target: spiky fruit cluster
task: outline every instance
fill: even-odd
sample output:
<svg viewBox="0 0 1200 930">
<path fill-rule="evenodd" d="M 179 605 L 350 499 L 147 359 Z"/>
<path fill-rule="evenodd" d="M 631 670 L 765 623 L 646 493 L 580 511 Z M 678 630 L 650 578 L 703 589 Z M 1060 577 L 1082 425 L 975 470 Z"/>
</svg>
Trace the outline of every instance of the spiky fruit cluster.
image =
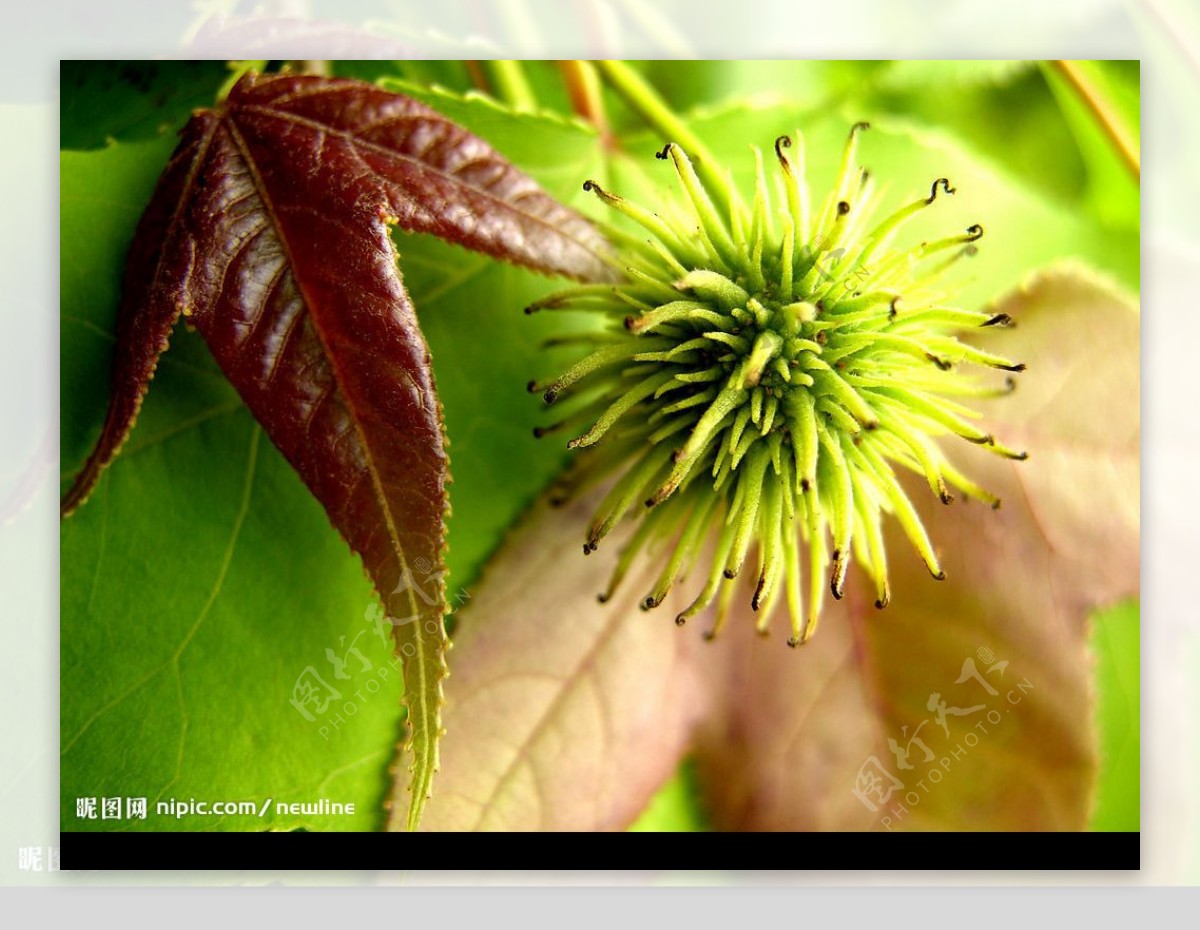
<svg viewBox="0 0 1200 930">
<path fill-rule="evenodd" d="M 754 199 L 748 206 L 728 184 L 703 183 L 683 149 L 671 143 L 657 156 L 673 164 L 684 197 L 670 208 L 651 212 L 587 182 L 584 188 L 642 227 L 650 238 L 624 237 L 619 256 L 624 283 L 580 286 L 555 294 L 529 308 L 588 311 L 602 323 L 583 338 L 593 351 L 542 390 L 547 403 L 572 407 L 563 421 L 538 433 L 587 427 L 568 448 L 598 447 L 567 482 L 575 485 L 618 473 L 587 533 L 584 552 L 592 551 L 623 517 L 640 512 L 644 518 L 622 552 L 605 600 L 645 548 L 665 547 L 668 555 L 643 607 L 657 607 L 672 587 L 709 552 L 705 584 L 676 621 L 681 624 L 717 601 L 714 636 L 725 622 L 738 575 L 753 557 L 758 579 L 752 601 L 763 633 L 781 597 L 789 608 L 792 646 L 809 639 L 817 626 L 825 589 L 840 598 L 852 557 L 873 579 L 880 608 L 890 599 L 881 521 L 893 513 L 935 578 L 945 577 L 916 510 L 896 478 L 897 466 L 923 475 L 935 497 L 950 504 L 952 488 L 997 507 L 1000 502 L 953 467 L 935 440 L 951 434 L 1010 458 L 1025 458 L 970 423 L 973 413 L 960 399 L 997 393 L 958 369 L 961 364 L 1019 371 L 1024 367 L 961 342 L 956 334 L 969 327 L 1007 325 L 1008 318 L 947 306 L 938 281 L 955 260 L 974 253 L 983 228 L 905 246 L 893 244 L 903 225 L 955 189 L 942 177 L 922 196 L 888 216 L 873 220 L 872 179 L 856 163 L 857 138 L 867 124 L 857 124 L 849 133 L 836 186 L 814 211 L 805 179 L 803 148 L 784 135 L 774 143 L 778 172 L 772 192 L 759 151 Z"/>
</svg>

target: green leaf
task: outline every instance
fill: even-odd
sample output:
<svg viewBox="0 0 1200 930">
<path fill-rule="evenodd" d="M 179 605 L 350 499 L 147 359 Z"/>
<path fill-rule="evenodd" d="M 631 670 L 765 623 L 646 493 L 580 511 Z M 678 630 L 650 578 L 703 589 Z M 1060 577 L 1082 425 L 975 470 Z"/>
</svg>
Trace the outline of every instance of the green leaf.
<svg viewBox="0 0 1200 930">
<path fill-rule="evenodd" d="M 1002 170 L 1014 181 L 1057 204 L 1085 213 L 1104 225 L 1136 229 L 1139 221 L 1138 180 L 1120 160 L 1092 112 L 1054 64 L 1025 61 L 908 61 L 891 63 L 870 86 L 863 88 L 862 102 L 866 109 L 938 128 L 952 135 L 979 159 Z M 1075 62 L 1136 145 L 1139 107 L 1139 80 L 1137 62 Z"/>
<path fill-rule="evenodd" d="M 694 767 L 691 763 L 685 762 L 676 774 L 656 793 L 638 819 L 628 828 L 630 832 L 695 832 L 709 829 L 699 802 Z"/>
<path fill-rule="evenodd" d="M 999 85 L 1008 82 L 1015 76 L 1035 69 L 1034 63 L 1026 60 L 918 60 L 881 61 L 881 69 L 877 71 L 876 85 L 892 89 L 916 90 L 931 94 L 940 102 L 951 95 L 939 92 L 952 87 L 957 95 L 978 85 Z"/>
<path fill-rule="evenodd" d="M 865 159 L 885 177 L 894 178 L 897 186 L 906 178 L 912 189 L 919 187 L 917 164 L 927 173 L 935 165 L 958 186 L 958 194 L 949 201 L 943 217 L 937 217 L 937 228 L 983 222 L 986 231 L 978 255 L 965 270 L 964 303 L 991 301 L 1030 271 L 1062 259 L 1077 259 L 1107 272 L 1125 286 L 1136 290 L 1140 276 L 1140 247 L 1138 227 L 1109 229 L 1077 210 L 1055 203 L 999 172 L 946 134 L 887 119 L 878 121 L 879 134 L 878 147 L 872 147 L 873 140 L 864 143 Z"/>
<path fill-rule="evenodd" d="M 61 816 L 64 829 L 377 829 L 386 782 L 383 771 L 401 731 L 398 709 L 402 680 L 386 638 L 376 635 L 373 593 L 357 561 L 329 526 L 323 511 L 245 411 L 194 333 L 179 332 L 123 454 L 102 480 L 91 503 L 61 526 Z M 126 246 L 171 147 L 163 140 L 62 155 L 63 260 L 62 279 L 62 471 L 65 480 L 78 468 L 103 416 L 121 267 Z M 322 798 L 355 805 L 354 815 L 304 815 L 155 817 L 155 802 L 180 799 L 309 802 Z M 76 797 L 147 797 L 151 815 L 145 820 L 77 820 Z M 295 684 L 310 666 L 342 695 L 325 716 L 309 720 L 290 702 Z M 364 658 L 349 657 L 342 680 L 335 678 L 325 650 L 341 658 L 353 644 Z"/>
<path fill-rule="evenodd" d="M 1091 619 L 1091 646 L 1095 659 L 1095 674 L 1100 744 L 1095 804 L 1090 821 L 1090 828 L 1099 831 L 1137 831 L 1140 823 L 1140 693 L 1139 689 L 1140 659 L 1139 605 L 1135 602 L 1126 602 L 1100 612 Z"/>
<path fill-rule="evenodd" d="M 885 61 L 723 60 L 719 61 L 647 61 L 641 69 L 673 108 L 681 112 L 698 107 L 722 106 L 749 98 L 787 102 L 806 108 L 836 104 L 861 93 L 864 89 L 891 72 L 893 64 Z"/>
<path fill-rule="evenodd" d="M 168 134 L 186 120 L 193 108 L 211 105 L 216 92 L 230 72 L 222 61 L 62 61 L 61 68 L 60 146 L 69 149 L 93 149 L 103 147 L 109 139 L 125 141 L 143 140 Z"/>
<path fill-rule="evenodd" d="M 840 107 L 851 120 L 893 118 L 945 132 L 983 164 L 999 169 L 1011 181 L 1054 203 L 1087 213 L 1106 224 L 1136 227 L 1138 220 L 1137 183 L 1105 170 L 1112 157 L 1110 145 L 1097 145 L 1090 115 L 1071 112 L 1080 106 L 1033 62 L 1001 60 L 871 62 L 649 62 L 642 68 L 671 104 L 682 111 L 695 107 L 700 115 L 714 107 L 725 109 L 751 99 L 761 105 L 783 101 L 799 110 L 798 123 L 804 129 L 824 111 Z M 1084 62 L 1080 65 L 1094 72 L 1136 137 L 1138 105 L 1137 62 Z"/>
</svg>

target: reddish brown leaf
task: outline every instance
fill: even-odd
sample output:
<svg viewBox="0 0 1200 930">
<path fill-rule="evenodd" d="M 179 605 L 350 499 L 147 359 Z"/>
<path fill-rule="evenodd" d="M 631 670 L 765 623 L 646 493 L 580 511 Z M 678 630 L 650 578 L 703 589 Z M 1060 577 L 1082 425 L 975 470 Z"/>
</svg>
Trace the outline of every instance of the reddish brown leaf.
<svg viewBox="0 0 1200 930">
<path fill-rule="evenodd" d="M 83 502 L 131 429 L 160 353 L 165 350 L 171 328 L 186 303 L 183 299 L 196 259 L 189 238 L 202 240 L 213 232 L 206 227 L 224 215 L 198 213 L 193 202 L 224 168 L 252 173 L 251 186 L 269 174 L 289 205 L 314 215 L 327 210 L 332 237 L 326 244 L 331 254 L 356 222 L 374 223 L 385 215 L 405 230 L 435 234 L 463 246 L 547 273 L 588 280 L 609 278 L 605 242 L 588 220 L 556 201 L 477 137 L 414 100 L 358 81 L 307 76 L 249 76 L 237 83 L 220 109 L 199 112 L 187 126 L 140 223 L 128 257 L 122 307 L 118 320 L 112 403 L 97 446 L 61 505 L 64 516 Z M 237 208 L 240 204 L 221 204 L 210 199 L 210 209 Z M 246 150 L 230 158 L 230 147 Z"/>
<path fill-rule="evenodd" d="M 408 822 L 415 825 L 436 768 L 444 652 L 443 521 L 447 467 L 440 411 L 425 343 L 399 274 L 389 226 L 433 234 L 481 252 L 542 271 L 582 278 L 604 278 L 603 241 L 586 219 L 557 203 L 477 138 L 419 103 L 360 82 L 311 77 L 250 75 L 241 80 L 217 110 L 198 112 L 189 123 L 137 231 L 127 265 L 110 407 L 98 444 L 62 505 L 64 516 L 83 501 L 126 437 L 173 324 L 182 312 L 203 335 L 222 369 L 365 565 L 386 605 L 405 666 L 414 795 Z"/>
</svg>

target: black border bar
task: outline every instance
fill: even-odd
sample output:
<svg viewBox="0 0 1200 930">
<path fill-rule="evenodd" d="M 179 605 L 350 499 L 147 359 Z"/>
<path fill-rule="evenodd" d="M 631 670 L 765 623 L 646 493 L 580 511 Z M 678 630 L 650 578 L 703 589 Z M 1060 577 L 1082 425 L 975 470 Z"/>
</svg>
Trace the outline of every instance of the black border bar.
<svg viewBox="0 0 1200 930">
<path fill-rule="evenodd" d="M 908 833 L 798 833 L 767 846 L 757 834 L 709 833 L 625 833 L 591 834 L 577 847 L 612 863 L 606 852 L 625 856 L 647 854 L 681 868 L 725 868 L 721 863 L 738 862 L 740 867 L 778 867 L 780 850 L 787 850 L 788 863 L 807 870 L 965 870 L 1044 871 L 1139 870 L 1141 833 Z M 341 832 L 223 832 L 61 832 L 61 865 L 64 870 L 276 870 L 304 863 L 304 870 L 372 870 L 408 867 L 417 856 L 422 864 L 453 863 L 452 868 L 474 867 L 475 857 L 492 864 L 509 860 L 513 852 L 510 834 L 474 834 L 465 845 L 461 835 L 452 833 L 408 834 Z M 560 833 L 523 836 L 522 847 L 533 861 L 529 868 L 565 867 Z"/>
</svg>

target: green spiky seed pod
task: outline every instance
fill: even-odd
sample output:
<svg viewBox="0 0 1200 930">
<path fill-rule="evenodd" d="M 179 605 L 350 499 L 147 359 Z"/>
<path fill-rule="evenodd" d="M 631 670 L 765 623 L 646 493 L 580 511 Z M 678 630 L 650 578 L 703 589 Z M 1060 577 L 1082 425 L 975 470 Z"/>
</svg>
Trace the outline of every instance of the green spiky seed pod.
<svg viewBox="0 0 1200 930">
<path fill-rule="evenodd" d="M 784 135 L 774 143 L 778 174 L 773 192 L 759 151 L 753 202 L 706 188 L 682 148 L 671 143 L 657 154 L 674 167 L 684 198 L 669 209 L 647 210 L 587 182 L 584 188 L 643 228 L 650 239 L 618 236 L 623 284 L 578 286 L 552 295 L 529 308 L 584 311 L 601 321 L 583 340 L 593 351 L 549 385 L 529 385 L 550 403 L 574 408 L 556 426 L 537 431 L 580 430 L 568 448 L 596 447 L 564 483 L 568 490 L 617 474 L 587 533 L 583 551 L 590 553 L 621 519 L 636 513 L 642 521 L 624 548 L 604 599 L 610 596 L 637 557 L 650 547 L 667 548 L 662 571 L 642 605 L 653 609 L 694 565 L 705 558 L 706 579 L 693 602 L 676 619 L 681 624 L 717 601 L 714 637 L 726 620 L 737 577 L 752 559 L 758 578 L 752 601 L 764 634 L 779 600 L 787 601 L 793 646 L 808 640 L 817 627 L 825 590 L 841 598 L 849 563 L 855 559 L 874 581 L 879 608 L 890 600 L 881 521 L 892 513 L 936 579 L 945 577 L 920 518 L 896 476 L 897 466 L 920 474 L 943 504 L 952 502 L 951 488 L 996 507 L 1000 501 L 952 467 L 936 440 L 952 434 L 1007 458 L 1025 458 L 971 424 L 973 411 L 959 401 L 996 392 L 973 379 L 971 365 L 1020 371 L 1024 366 L 969 346 L 957 337 L 969 327 L 1010 325 L 1008 318 L 950 307 L 939 286 L 944 272 L 959 259 L 974 253 L 983 228 L 905 246 L 894 244 L 906 222 L 955 190 L 944 177 L 934 181 L 928 193 L 889 215 L 873 220 L 872 179 L 855 162 L 861 122 L 850 131 L 835 187 L 814 211 L 805 178 L 803 147 Z"/>
</svg>

